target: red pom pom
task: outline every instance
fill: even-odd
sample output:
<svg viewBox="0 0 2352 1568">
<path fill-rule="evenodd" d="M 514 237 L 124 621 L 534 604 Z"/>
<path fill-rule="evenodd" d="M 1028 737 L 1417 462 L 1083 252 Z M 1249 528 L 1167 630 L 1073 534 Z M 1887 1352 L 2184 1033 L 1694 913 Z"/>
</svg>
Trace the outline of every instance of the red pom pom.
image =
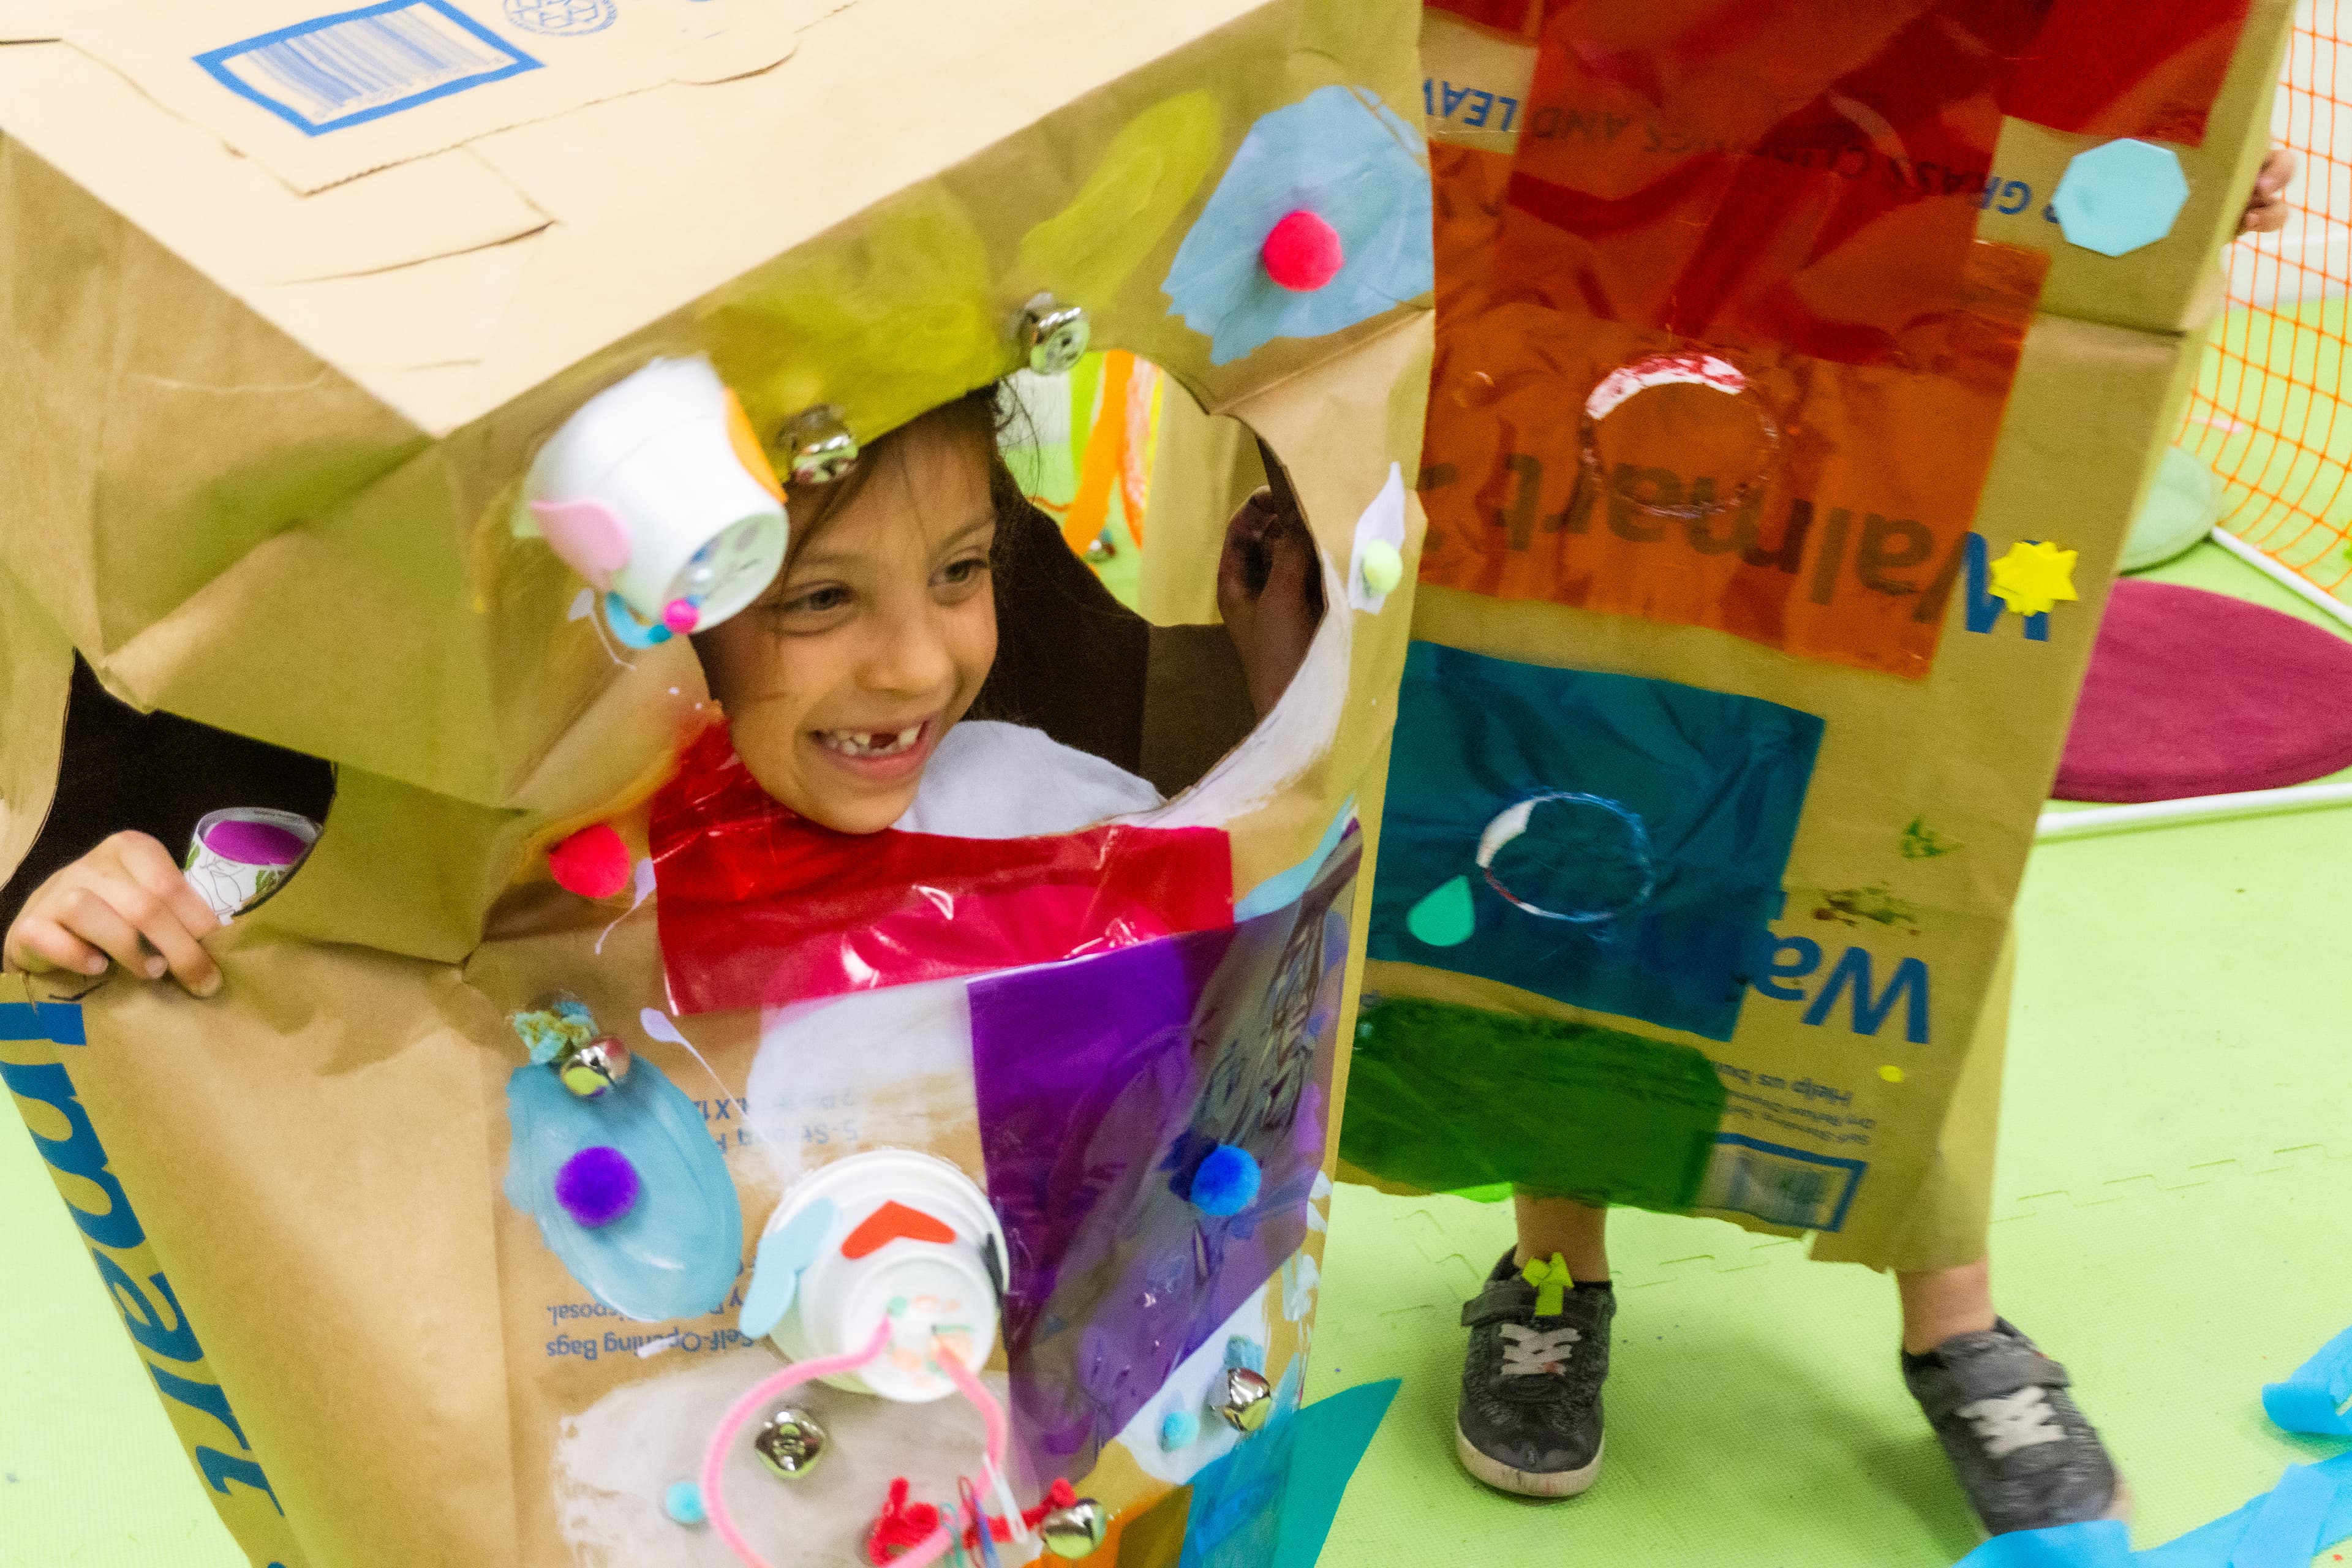
<svg viewBox="0 0 2352 1568">
<path fill-rule="evenodd" d="M 608 824 L 599 824 L 575 833 L 549 851 L 549 866 L 555 882 L 566 890 L 584 898 L 599 900 L 614 897 L 631 885 L 632 865 L 629 850 L 617 830 Z"/>
<path fill-rule="evenodd" d="M 1289 213 L 1276 225 L 1262 248 L 1262 261 L 1271 279 L 1286 289 L 1303 292 L 1319 289 L 1338 275 L 1345 260 L 1341 237 L 1328 223 L 1311 211 L 1302 209 Z"/>
</svg>

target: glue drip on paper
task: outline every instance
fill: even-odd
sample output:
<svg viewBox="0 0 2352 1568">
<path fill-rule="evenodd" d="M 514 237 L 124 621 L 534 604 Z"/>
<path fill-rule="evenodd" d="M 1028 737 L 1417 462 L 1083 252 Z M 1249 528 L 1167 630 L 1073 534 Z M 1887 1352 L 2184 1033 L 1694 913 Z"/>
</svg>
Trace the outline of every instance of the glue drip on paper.
<svg viewBox="0 0 2352 1568">
<path fill-rule="evenodd" d="M 650 858 L 637 859 L 635 869 L 633 898 L 629 908 L 607 925 L 600 934 L 594 951 L 600 954 L 605 941 L 621 922 L 635 912 L 656 890 L 656 881 L 654 863 Z M 664 1037 L 650 1027 L 646 1031 L 656 1038 Z M 682 1037 L 677 1043 L 684 1044 Z"/>
<path fill-rule="evenodd" d="M 2047 542 L 2013 543 L 2006 553 L 1990 563 L 1990 590 L 2021 616 L 2046 613 L 2060 602 L 2074 602 L 2079 598 L 2071 578 L 2080 552 L 2060 550 Z"/>
<path fill-rule="evenodd" d="M 1579 792 L 1549 792 L 1517 802 L 1492 817 L 1480 835 L 1475 863 L 1494 892 L 1525 914 L 1597 928 L 1646 905 L 1656 887 L 1648 833 L 1640 816 L 1614 800 Z M 1418 901 L 1407 914 L 1407 928 L 1416 939 L 1431 946 L 1456 946 L 1475 932 L 1475 908 L 1468 876 L 1452 878 Z"/>
</svg>

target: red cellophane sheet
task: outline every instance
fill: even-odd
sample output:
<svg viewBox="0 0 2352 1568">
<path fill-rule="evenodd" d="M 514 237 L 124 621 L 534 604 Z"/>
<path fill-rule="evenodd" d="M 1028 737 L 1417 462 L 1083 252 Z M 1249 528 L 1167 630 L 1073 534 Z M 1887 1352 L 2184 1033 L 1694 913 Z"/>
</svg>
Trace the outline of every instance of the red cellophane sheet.
<svg viewBox="0 0 2352 1568">
<path fill-rule="evenodd" d="M 680 1016 L 762 1006 L 1076 957 L 1175 933 L 1229 926 L 1233 902 L 1230 842 L 1221 829 L 1104 826 L 1049 838 L 971 839 L 899 831 L 848 836 L 818 826 L 771 798 L 743 765 L 719 727 L 689 746 L 678 774 L 656 797 L 650 824 L 660 941 L 670 998 Z"/>
</svg>

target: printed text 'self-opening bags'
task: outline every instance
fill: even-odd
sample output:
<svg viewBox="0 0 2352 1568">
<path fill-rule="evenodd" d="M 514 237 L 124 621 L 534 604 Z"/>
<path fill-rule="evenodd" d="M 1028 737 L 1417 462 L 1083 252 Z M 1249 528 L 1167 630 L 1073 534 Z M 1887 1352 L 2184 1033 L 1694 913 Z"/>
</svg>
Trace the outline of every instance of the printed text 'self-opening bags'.
<svg viewBox="0 0 2352 1568">
<path fill-rule="evenodd" d="M 1871 14 L 1803 1 L 1745 7 L 1440 0 L 1426 15 L 1423 87 L 1437 188 L 1438 343 L 1422 493 L 1430 521 L 1383 824 L 1367 984 L 1342 1153 L 1356 1173 L 1407 1188 L 1496 1189 L 1504 1183 L 1818 1233 L 1821 1254 L 1921 1268 L 1978 1257 L 2001 1036 L 2009 912 L 2129 517 L 2189 385 L 2218 262 L 2258 163 L 2289 7 L 2221 0 L 2175 9 L 2158 27 L 2107 0 L 1963 6 L 1914 1 Z M 2106 179 L 2120 138 L 2139 182 L 2098 187 L 2140 243 L 2061 224 L 2060 184 Z"/>
<path fill-rule="evenodd" d="M 1053 1163 L 1087 1129 L 1032 1104 L 1031 1056 L 1120 1064 L 1119 1123 L 1160 1137 L 1116 1184 L 1006 1226 L 1020 1330 L 991 1379 L 1013 1395 L 1022 1502 L 1061 1475 L 1173 1554 L 1190 1531 L 1297 1533 L 1278 1483 L 1323 1406 L 1299 1407 L 1322 1201 L 1370 898 L 1355 869 L 1375 822 L 1410 595 L 1365 590 L 1359 539 L 1414 554 L 1432 268 L 1410 6 L 1387 0 L 1227 0 L 1143 10 L 1048 0 L 979 7 L 646 0 L 524 6 L 440 0 L 344 14 L 247 0 L 197 16 L 139 5 L 0 16 L 0 344 L 1 863 L 21 856 L 48 805 L 74 650 L 121 697 L 329 759 L 334 807 L 301 872 L 214 941 L 226 987 L 201 1003 L 169 986 L 8 983 L 0 999 L 0 1067 L 204 1485 L 256 1565 L 701 1566 L 726 1554 L 663 1510 L 723 1408 L 780 1360 L 738 1331 L 745 1267 L 785 1185 L 847 1152 L 905 1146 L 973 1177 Z M 1165 807 L 1064 840 L 961 841 L 897 833 L 875 864 L 727 789 L 709 704 L 687 639 L 627 647 L 577 574 L 509 523 L 533 456 L 586 400 L 657 358 L 708 357 L 772 460 L 788 420 L 824 405 L 866 441 L 1022 363 L 1013 322 L 1039 294 L 1089 313 L 1094 342 L 1158 363 L 1172 397 L 1240 422 L 1280 457 L 1325 555 L 1328 613 L 1279 708 L 1254 731 L 1220 630 L 1071 616 L 1062 578 L 1006 584 L 999 668 L 1014 706 L 1171 785 Z M 749 1532 L 778 1561 L 853 1561 L 897 1474 L 937 1501 L 979 1460 L 975 1415 L 816 1387 L 835 1456 L 798 1489 L 733 1457 L 728 1491 Z M 548 1205 L 549 1152 L 626 1131 L 660 1223 L 618 1221 L 608 1245 Z M 565 991 L 637 1058 L 609 1101 L 571 1101 L 509 1021 Z M 1130 1439 L 1204 1398 L 1234 1336 L 1258 1346 L 1283 1436 L 1260 1453 L 1212 1416 L 1190 1444 Z M 1098 1327 L 1134 1331 L 1087 1250 L 1107 1235 L 1137 1279 L 1180 1278 L 1127 1372 L 1087 1355 Z M 1269 226 L 1303 206 L 1340 235 L 1346 260 L 1319 289 L 1277 289 L 1255 261 Z M 631 872 L 609 899 L 557 887 L 544 851 L 593 825 L 613 827 Z M 1213 1215 L 1188 1196 L 1213 1146 L 1250 1152 L 1265 1183 Z M 1157 976 L 1101 1016 L 1059 1004 L 1046 975 Z M 730 931 L 709 907 L 732 897 L 771 922 Z M 810 873 L 840 898 L 797 923 Z M 1175 540 L 1174 558 L 1214 561 L 1215 540 Z M 1225 1502 L 1186 1514 L 1192 1481 Z"/>
</svg>

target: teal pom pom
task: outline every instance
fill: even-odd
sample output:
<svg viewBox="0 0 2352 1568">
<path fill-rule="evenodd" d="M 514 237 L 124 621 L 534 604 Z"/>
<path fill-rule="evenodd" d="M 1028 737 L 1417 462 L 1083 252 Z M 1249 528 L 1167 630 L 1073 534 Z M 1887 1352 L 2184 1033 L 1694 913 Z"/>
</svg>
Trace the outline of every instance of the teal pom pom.
<svg viewBox="0 0 2352 1568">
<path fill-rule="evenodd" d="M 1160 1426 L 1159 1443 L 1163 1451 L 1173 1452 L 1192 1445 L 1199 1437 L 1199 1423 L 1197 1415 L 1188 1410 L 1175 1410 L 1166 1415 Z"/>
<path fill-rule="evenodd" d="M 665 1493 L 663 1505 L 665 1511 L 673 1521 L 687 1527 L 699 1526 L 707 1521 L 707 1513 L 699 1487 L 692 1481 L 678 1481 L 670 1486 Z"/>
</svg>

